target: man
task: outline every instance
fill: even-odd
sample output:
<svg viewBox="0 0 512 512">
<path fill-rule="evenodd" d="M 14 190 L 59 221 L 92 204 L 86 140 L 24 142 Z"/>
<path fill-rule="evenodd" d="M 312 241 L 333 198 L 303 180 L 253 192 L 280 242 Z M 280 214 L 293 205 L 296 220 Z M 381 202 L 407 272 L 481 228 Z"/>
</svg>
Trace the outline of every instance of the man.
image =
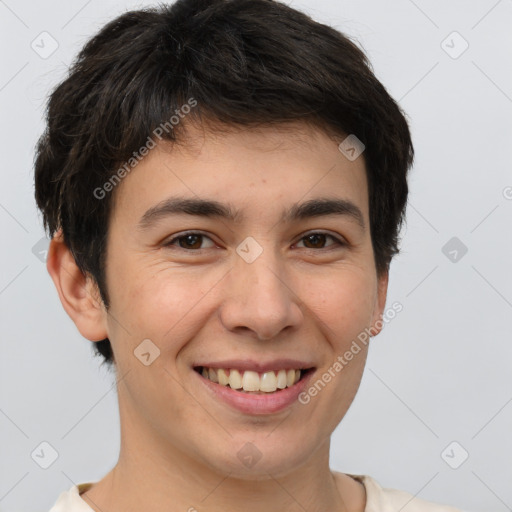
<svg viewBox="0 0 512 512">
<path fill-rule="evenodd" d="M 413 162 L 413 148 L 405 116 L 371 71 L 363 52 L 343 35 L 278 2 L 266 0 L 184 0 L 157 9 L 128 12 L 108 24 L 83 48 L 69 75 L 50 96 L 47 130 L 37 147 L 35 196 L 52 239 L 47 264 L 65 310 L 117 376 L 121 427 L 121 449 L 118 463 L 101 481 L 82 484 L 62 493 L 52 511 L 252 511 L 449 512 L 457 509 L 425 502 L 403 492 L 383 489 L 372 477 L 334 472 L 329 469 L 329 438 L 352 404 L 363 373 L 370 338 L 381 331 L 391 258 L 398 252 L 398 237 L 407 198 L 407 172 Z"/>
</svg>

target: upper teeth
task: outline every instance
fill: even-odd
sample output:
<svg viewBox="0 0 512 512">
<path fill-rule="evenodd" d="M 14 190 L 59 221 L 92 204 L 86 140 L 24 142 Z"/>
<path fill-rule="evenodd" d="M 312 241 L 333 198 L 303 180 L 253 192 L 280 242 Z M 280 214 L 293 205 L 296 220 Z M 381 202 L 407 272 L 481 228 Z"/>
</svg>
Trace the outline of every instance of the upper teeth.
<svg viewBox="0 0 512 512">
<path fill-rule="evenodd" d="M 239 371 L 235 369 L 216 369 L 203 367 L 202 372 L 203 377 L 225 386 L 229 386 L 233 389 L 242 389 L 245 391 L 254 391 L 271 392 L 291 386 L 299 380 L 301 375 L 301 370 L 290 369 L 288 370 L 270 371 L 259 374 L 254 371 Z"/>
</svg>

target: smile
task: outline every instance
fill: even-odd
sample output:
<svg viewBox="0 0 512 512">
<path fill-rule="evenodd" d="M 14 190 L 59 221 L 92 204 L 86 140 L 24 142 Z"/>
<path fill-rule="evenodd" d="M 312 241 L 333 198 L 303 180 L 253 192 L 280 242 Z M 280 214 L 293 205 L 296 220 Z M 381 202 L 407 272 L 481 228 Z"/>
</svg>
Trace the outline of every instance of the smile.
<svg viewBox="0 0 512 512">
<path fill-rule="evenodd" d="M 274 393 L 291 387 L 298 382 L 312 369 L 282 369 L 275 371 L 258 372 L 249 370 L 245 370 L 217 368 L 209 368 L 205 366 L 193 368 L 206 379 L 210 381 L 226 387 L 248 393 L 259 394 Z"/>
<path fill-rule="evenodd" d="M 299 405 L 298 396 L 307 388 L 310 380 L 315 376 L 317 366 L 310 360 L 303 360 L 284 358 L 265 361 L 247 358 L 245 359 L 232 359 L 212 362 L 206 361 L 197 361 L 192 364 L 193 373 L 200 388 L 217 403 L 247 415 L 271 415 Z"/>
</svg>

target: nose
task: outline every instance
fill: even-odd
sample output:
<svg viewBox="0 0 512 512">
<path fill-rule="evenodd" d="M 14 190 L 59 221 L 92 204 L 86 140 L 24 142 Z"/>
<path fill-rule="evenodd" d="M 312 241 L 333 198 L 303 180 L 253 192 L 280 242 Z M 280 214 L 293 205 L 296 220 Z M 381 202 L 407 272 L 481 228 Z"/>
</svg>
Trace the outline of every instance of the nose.
<svg viewBox="0 0 512 512">
<path fill-rule="evenodd" d="M 220 318 L 223 325 L 229 331 L 242 334 L 247 331 L 259 340 L 267 340 L 274 339 L 285 329 L 292 330 L 300 326 L 303 321 L 303 313 L 300 306 L 301 301 L 294 290 L 294 286 L 282 262 L 269 250 L 265 250 L 253 263 L 248 263 L 241 258 L 237 258 L 233 267 L 226 277 L 225 288 L 225 294 L 220 310 Z"/>
</svg>

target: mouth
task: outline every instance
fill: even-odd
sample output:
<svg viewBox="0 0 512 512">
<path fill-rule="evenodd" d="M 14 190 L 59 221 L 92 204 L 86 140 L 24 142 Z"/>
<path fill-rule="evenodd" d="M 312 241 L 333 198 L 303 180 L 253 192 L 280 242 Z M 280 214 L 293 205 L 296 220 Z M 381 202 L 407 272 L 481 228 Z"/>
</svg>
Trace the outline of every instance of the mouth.
<svg viewBox="0 0 512 512">
<path fill-rule="evenodd" d="M 253 395 L 273 395 L 281 393 L 285 390 L 291 388 L 304 379 L 315 370 L 315 367 L 305 368 L 282 368 L 278 370 L 272 370 L 261 372 L 232 368 L 218 368 L 203 366 L 195 366 L 193 369 L 206 380 L 238 392 Z"/>
</svg>

